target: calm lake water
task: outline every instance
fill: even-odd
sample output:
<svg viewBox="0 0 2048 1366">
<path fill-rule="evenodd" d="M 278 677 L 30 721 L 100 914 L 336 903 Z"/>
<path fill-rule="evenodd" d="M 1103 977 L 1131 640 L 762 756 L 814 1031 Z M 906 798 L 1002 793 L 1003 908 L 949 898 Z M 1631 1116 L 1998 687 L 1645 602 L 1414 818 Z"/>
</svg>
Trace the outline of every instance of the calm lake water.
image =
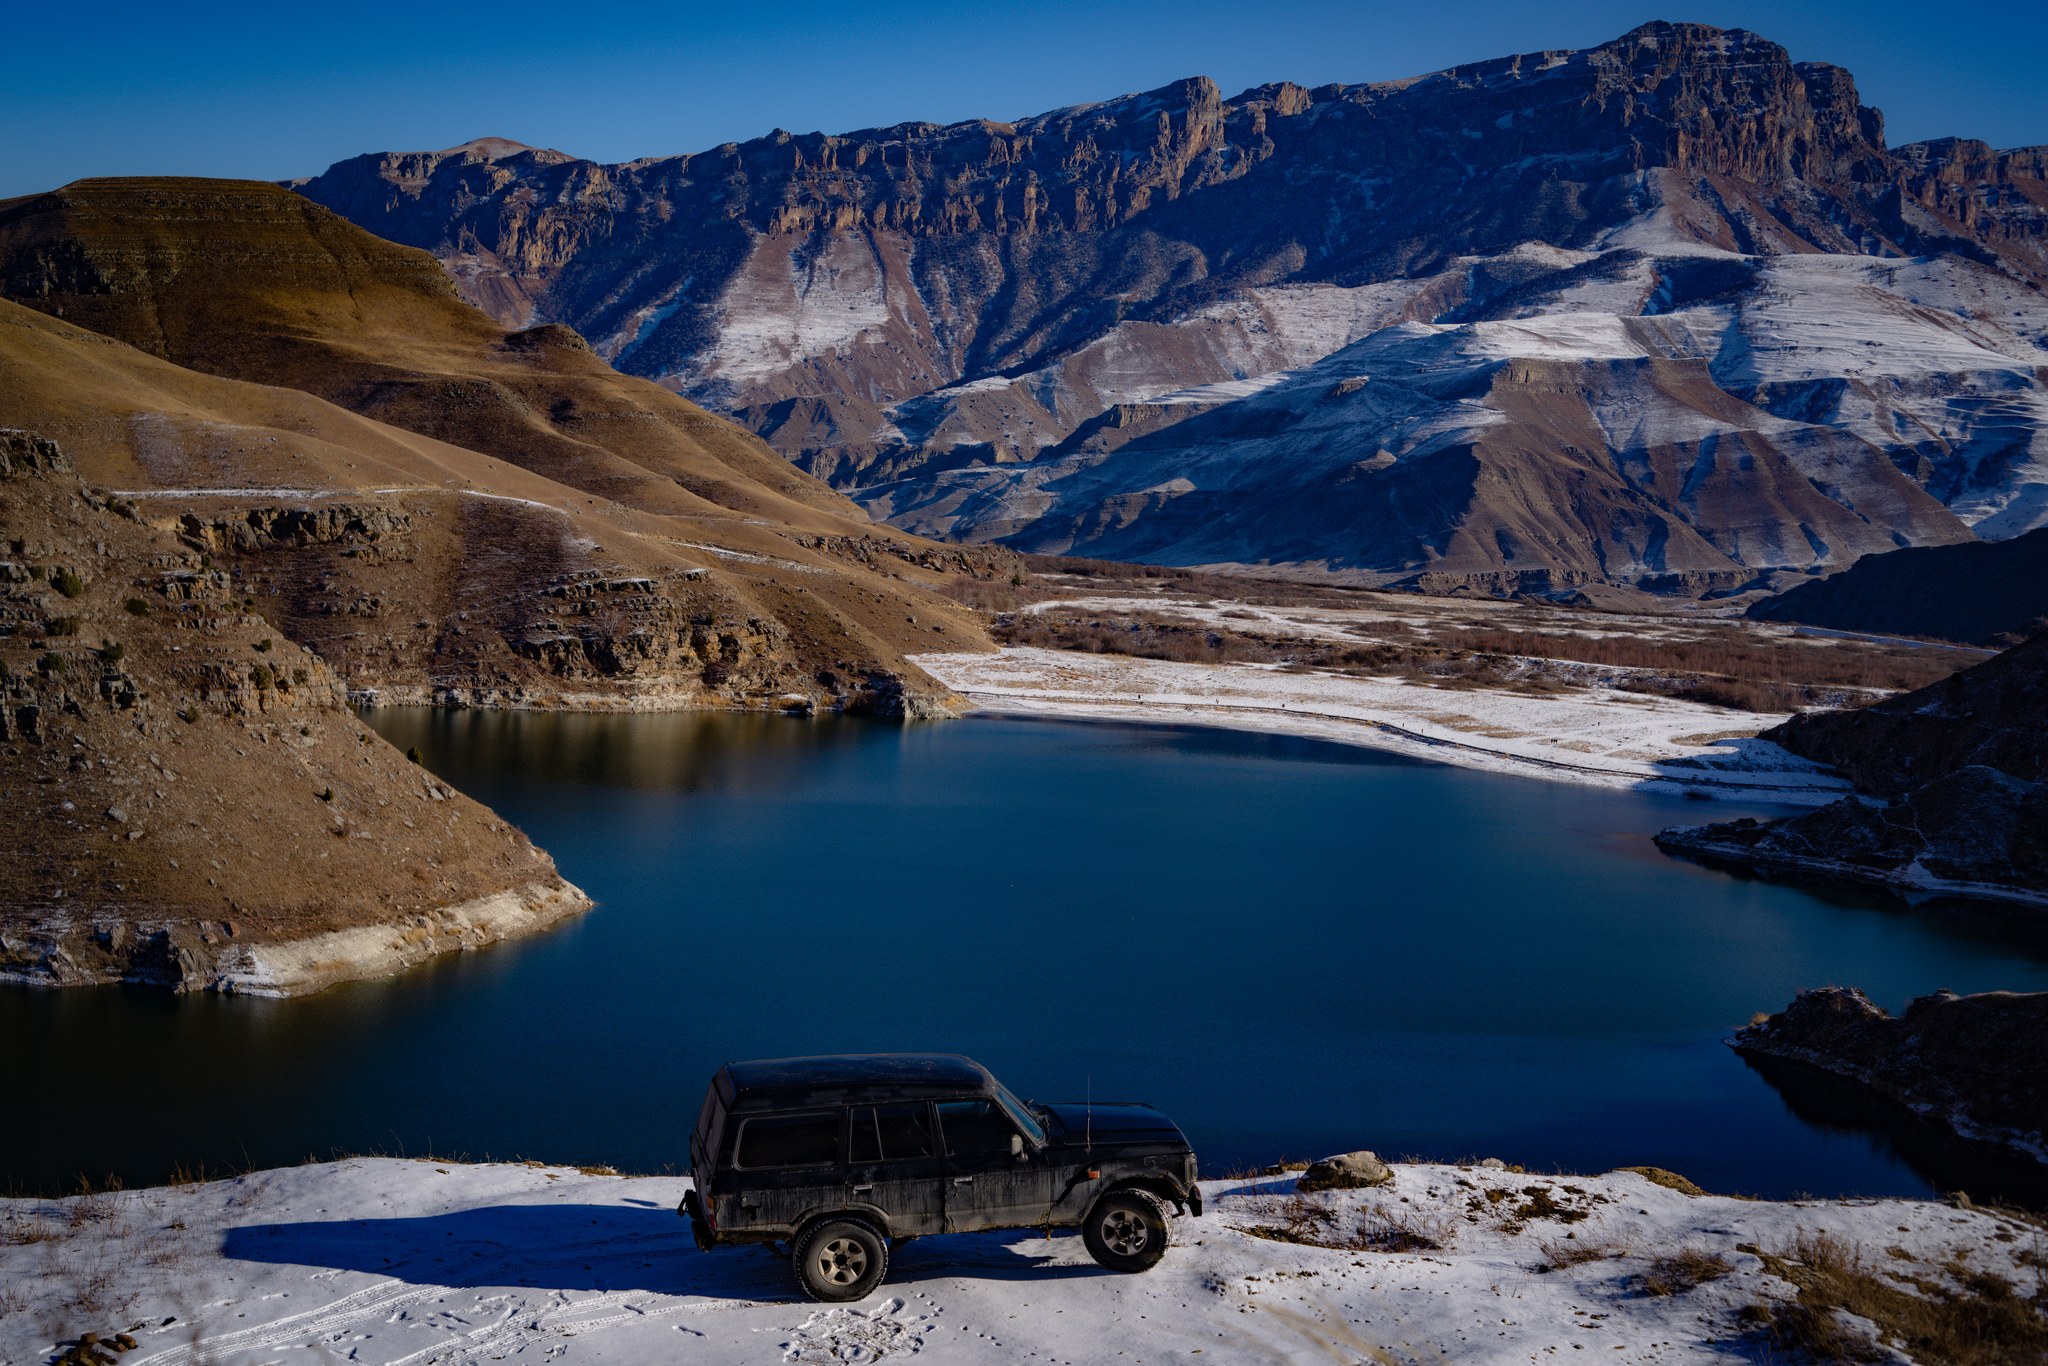
<svg viewBox="0 0 2048 1366">
<path fill-rule="evenodd" d="M 2048 953 L 1997 928 L 1747 880 L 1666 858 L 1648 834 L 1735 809 L 1439 767 L 1323 743 L 1195 729 L 982 718 L 916 726 L 734 715 L 576 716 L 383 710 L 371 722 L 398 746 L 419 745 L 430 768 L 524 827 L 600 905 L 558 931 L 295 1002 L 173 997 L 139 990 L 0 991 L 0 1030 L 10 1057 L 0 1174 L 21 1188 L 113 1172 L 134 1183 L 186 1166 L 266 1165 L 349 1151 L 537 1158 L 647 1170 L 684 1165 L 687 1131 L 710 1073 L 726 1059 L 814 1052 L 945 1049 L 975 1055 L 1023 1095 L 1151 1100 L 1183 1124 L 1210 1172 L 1351 1148 L 1443 1159 L 1493 1155 L 1545 1169 L 1657 1163 L 1719 1189 L 1777 1195 L 1988 1189 L 1995 1176 L 1915 1132 L 1890 1132 L 1851 1095 L 1766 1080 L 1721 1043 L 1735 1026 L 1812 984 L 1854 983 L 1893 1009 L 1927 990 L 2048 989 Z"/>
</svg>

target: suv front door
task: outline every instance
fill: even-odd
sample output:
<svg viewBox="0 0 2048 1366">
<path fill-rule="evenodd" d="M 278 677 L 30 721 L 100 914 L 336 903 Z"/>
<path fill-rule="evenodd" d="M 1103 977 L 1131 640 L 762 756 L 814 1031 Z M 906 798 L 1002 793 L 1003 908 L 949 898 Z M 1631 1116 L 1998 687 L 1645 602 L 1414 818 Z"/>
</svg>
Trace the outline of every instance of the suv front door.
<svg viewBox="0 0 2048 1366">
<path fill-rule="evenodd" d="M 1002 1107 L 992 1099 L 978 1098 L 938 1102 L 936 1106 L 946 1157 L 945 1220 L 948 1231 L 1037 1226 L 1047 1221 L 1052 1200 L 1052 1174 L 1041 1154 L 1030 1147 Z"/>
<path fill-rule="evenodd" d="M 920 1101 L 851 1106 L 848 1146 L 847 1203 L 852 1206 L 868 1205 L 883 1212 L 892 1237 L 931 1235 L 944 1230 L 944 1168 L 930 1102 Z"/>
</svg>

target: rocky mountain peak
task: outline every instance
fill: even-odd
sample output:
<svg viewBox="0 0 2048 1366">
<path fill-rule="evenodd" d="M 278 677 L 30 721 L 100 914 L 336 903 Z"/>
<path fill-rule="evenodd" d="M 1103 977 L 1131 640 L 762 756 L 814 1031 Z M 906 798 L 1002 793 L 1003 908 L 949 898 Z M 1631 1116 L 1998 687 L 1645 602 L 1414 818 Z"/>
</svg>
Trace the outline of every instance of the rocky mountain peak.
<svg viewBox="0 0 2048 1366">
<path fill-rule="evenodd" d="M 2034 317 L 2048 274 L 2048 187 L 2041 157 L 1934 143 L 1894 155 L 1849 74 L 1744 30 L 1655 22 L 1586 50 L 1532 52 L 1377 84 L 1261 84 L 1228 99 L 1205 77 L 1025 118 L 772 136 L 655 162 L 345 162 L 300 188 L 381 235 L 435 252 L 470 298 L 510 325 L 567 322 L 613 364 L 724 410 L 897 526 L 1036 549 L 1192 563 L 1300 563 L 1439 575 L 1520 567 L 1736 591 L 1753 571 L 1812 572 L 1874 550 L 2021 534 L 2048 516 L 2048 459 L 2005 414 L 2037 393 L 2048 327 Z M 1230 488 L 1254 469 L 1331 483 L 1323 496 Z"/>
</svg>

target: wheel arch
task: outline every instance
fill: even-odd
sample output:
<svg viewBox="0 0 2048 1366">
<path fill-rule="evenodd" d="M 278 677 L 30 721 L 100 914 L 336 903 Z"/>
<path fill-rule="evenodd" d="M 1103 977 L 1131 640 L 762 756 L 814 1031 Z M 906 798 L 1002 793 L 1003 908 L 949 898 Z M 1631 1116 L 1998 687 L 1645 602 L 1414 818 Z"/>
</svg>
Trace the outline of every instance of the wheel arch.
<svg viewBox="0 0 2048 1366">
<path fill-rule="evenodd" d="M 789 1236 L 789 1245 L 794 1249 L 810 1231 L 822 1223 L 838 1220 L 850 1220 L 864 1224 L 885 1240 L 895 1238 L 886 1215 L 877 1207 L 854 1205 L 817 1210 L 807 1214 L 794 1225 Z"/>
<path fill-rule="evenodd" d="M 1178 1209 L 1185 1206 L 1187 1198 L 1185 1191 L 1167 1177 L 1137 1176 L 1121 1179 L 1097 1195 L 1090 1203 L 1084 1218 L 1091 1216 L 1104 1200 L 1116 1195 L 1135 1193 L 1146 1195 L 1170 1208 Z"/>
</svg>

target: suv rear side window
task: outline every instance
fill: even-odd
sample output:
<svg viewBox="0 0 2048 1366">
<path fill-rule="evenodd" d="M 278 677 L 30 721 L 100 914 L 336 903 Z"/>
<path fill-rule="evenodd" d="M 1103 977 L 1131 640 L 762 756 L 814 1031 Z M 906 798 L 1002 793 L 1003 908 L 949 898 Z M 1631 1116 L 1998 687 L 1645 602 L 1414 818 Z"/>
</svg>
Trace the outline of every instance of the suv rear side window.
<svg viewBox="0 0 2048 1366">
<path fill-rule="evenodd" d="M 936 1154 L 928 1108 L 921 1102 L 854 1108 L 852 1115 L 851 1160 L 856 1163 L 928 1158 Z"/>
<path fill-rule="evenodd" d="M 759 1117 L 746 1119 L 740 1132 L 735 1160 L 736 1166 L 749 1169 L 807 1167 L 829 1165 L 837 1161 L 843 1111 Z"/>
<path fill-rule="evenodd" d="M 981 1100 L 942 1102 L 937 1106 L 948 1154 L 954 1156 L 1008 1155 L 1018 1130 L 1004 1111 L 992 1100 Z"/>
</svg>

